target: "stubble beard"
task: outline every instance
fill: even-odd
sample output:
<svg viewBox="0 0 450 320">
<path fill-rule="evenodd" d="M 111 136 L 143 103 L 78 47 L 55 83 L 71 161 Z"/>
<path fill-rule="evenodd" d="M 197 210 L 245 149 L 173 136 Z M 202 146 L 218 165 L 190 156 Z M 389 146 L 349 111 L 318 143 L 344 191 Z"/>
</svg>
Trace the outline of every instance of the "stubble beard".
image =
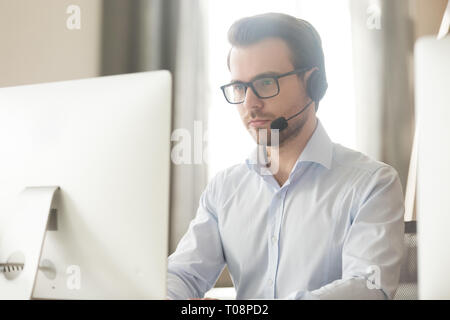
<svg viewBox="0 0 450 320">
<path fill-rule="evenodd" d="M 272 134 L 271 129 L 251 129 L 249 130 L 255 141 L 258 145 L 270 147 L 275 146 L 281 147 L 285 146 L 289 142 L 295 139 L 302 131 L 309 117 L 306 113 L 305 115 L 296 121 L 290 121 L 289 126 L 283 130 L 279 131 L 278 135 L 279 141 L 272 141 Z"/>
</svg>

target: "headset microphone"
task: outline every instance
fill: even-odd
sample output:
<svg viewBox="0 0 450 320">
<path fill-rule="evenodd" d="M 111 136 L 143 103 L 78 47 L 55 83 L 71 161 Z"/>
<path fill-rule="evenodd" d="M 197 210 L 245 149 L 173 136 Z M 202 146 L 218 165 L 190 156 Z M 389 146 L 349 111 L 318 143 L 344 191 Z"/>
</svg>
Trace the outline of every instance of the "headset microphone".
<svg viewBox="0 0 450 320">
<path fill-rule="evenodd" d="M 295 117 L 299 115 L 304 111 L 306 110 L 308 106 L 310 106 L 313 101 L 312 99 L 301 111 L 295 114 L 287 119 L 283 117 L 280 117 L 271 122 L 271 129 L 278 129 L 280 132 L 288 127 L 288 121 Z"/>
</svg>

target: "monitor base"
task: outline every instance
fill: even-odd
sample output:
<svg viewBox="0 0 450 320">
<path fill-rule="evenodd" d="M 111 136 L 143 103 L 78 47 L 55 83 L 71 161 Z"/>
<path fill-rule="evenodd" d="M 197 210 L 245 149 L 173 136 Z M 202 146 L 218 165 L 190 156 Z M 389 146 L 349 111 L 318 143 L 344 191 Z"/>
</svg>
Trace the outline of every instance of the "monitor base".
<svg viewBox="0 0 450 320">
<path fill-rule="evenodd" d="M 34 288 L 35 282 L 44 241 L 47 228 L 50 230 L 56 230 L 56 210 L 52 208 L 52 204 L 55 194 L 60 188 L 57 186 L 49 186 L 47 187 L 27 187 L 20 194 L 17 208 L 9 222 L 1 241 L 0 246 L 0 299 L 31 299 Z"/>
</svg>

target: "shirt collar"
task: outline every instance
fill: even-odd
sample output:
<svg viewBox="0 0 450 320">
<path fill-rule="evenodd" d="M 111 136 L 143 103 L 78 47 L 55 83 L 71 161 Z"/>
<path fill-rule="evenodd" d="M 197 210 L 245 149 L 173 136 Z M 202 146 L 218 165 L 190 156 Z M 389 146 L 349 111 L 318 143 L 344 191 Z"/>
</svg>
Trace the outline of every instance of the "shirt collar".
<svg viewBox="0 0 450 320">
<path fill-rule="evenodd" d="M 326 168 L 330 170 L 332 160 L 333 144 L 321 123 L 318 118 L 316 128 L 309 140 L 303 151 L 299 157 L 297 161 L 296 166 L 301 162 L 311 162 L 320 164 Z"/>
<path fill-rule="evenodd" d="M 293 169 L 294 172 L 300 164 L 300 163 L 305 162 L 317 163 L 330 170 L 332 160 L 333 144 L 318 118 L 317 125 L 313 133 L 299 157 Z M 263 147 L 257 146 L 246 160 L 247 167 L 262 174 L 270 171 L 265 165 L 267 160 L 264 158 L 265 151 Z"/>
</svg>

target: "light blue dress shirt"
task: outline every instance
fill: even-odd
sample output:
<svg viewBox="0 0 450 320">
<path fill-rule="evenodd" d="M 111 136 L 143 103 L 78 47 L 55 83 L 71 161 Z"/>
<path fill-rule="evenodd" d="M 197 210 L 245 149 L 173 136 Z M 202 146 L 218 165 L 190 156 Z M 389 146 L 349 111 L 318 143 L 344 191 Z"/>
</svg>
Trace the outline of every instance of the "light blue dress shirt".
<svg viewBox="0 0 450 320">
<path fill-rule="evenodd" d="M 397 288 L 403 251 L 404 221 L 404 208 L 402 188 L 396 171 L 391 167 L 331 141 L 318 120 L 317 127 L 297 161 L 284 185 L 280 187 L 274 177 L 266 172 L 267 168 L 258 163 L 256 152 L 243 163 L 224 170 L 215 176 L 207 186 L 201 197 L 197 213 L 174 253 L 168 258 L 168 297 L 172 299 L 201 298 L 215 283 L 223 268 L 227 265 L 235 287 L 237 299 L 379 299 L 392 298 Z"/>
</svg>

